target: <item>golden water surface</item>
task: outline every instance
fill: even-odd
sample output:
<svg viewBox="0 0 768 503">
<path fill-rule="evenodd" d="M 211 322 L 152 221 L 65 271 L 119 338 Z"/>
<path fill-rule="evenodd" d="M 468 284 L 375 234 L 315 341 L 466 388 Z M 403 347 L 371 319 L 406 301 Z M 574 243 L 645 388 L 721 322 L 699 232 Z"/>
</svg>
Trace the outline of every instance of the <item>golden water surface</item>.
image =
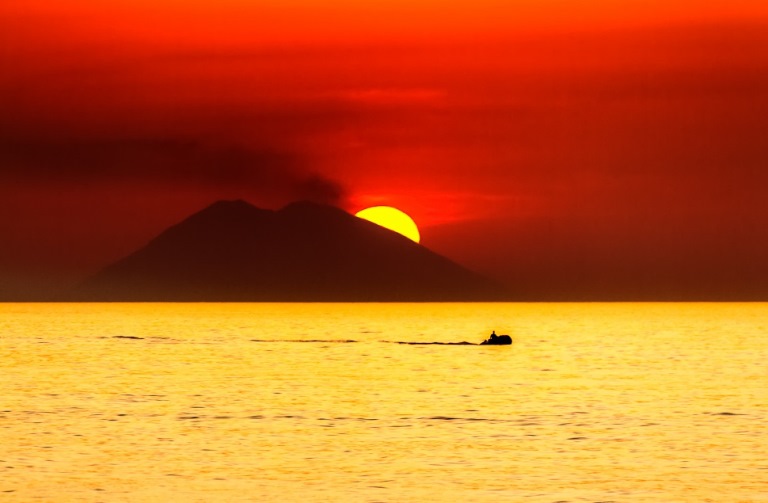
<svg viewBox="0 0 768 503">
<path fill-rule="evenodd" d="M 768 370 L 768 304 L 0 304 L 0 501 L 103 502 L 333 501 L 728 502 L 768 501 Z M 493 329 L 514 336 L 513 346 L 406 345 L 395 342 L 479 342 Z"/>
</svg>

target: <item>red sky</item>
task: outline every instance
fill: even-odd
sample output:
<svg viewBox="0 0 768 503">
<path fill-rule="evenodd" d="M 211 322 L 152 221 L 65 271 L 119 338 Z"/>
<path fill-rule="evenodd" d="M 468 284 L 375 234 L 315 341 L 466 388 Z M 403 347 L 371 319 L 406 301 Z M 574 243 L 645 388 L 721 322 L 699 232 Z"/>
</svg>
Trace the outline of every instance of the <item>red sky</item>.
<svg viewBox="0 0 768 503">
<path fill-rule="evenodd" d="M 768 298 L 768 201 L 768 5 L 764 0 L 694 1 L 618 0 L 392 1 L 374 5 L 351 1 L 263 0 L 180 1 L 6 0 L 0 7 L 0 298 L 11 298 L 65 285 L 136 249 L 161 230 L 219 198 L 243 198 L 261 207 L 277 208 L 293 200 L 306 198 L 337 204 L 353 212 L 371 204 L 391 204 L 411 214 L 421 228 L 424 245 L 507 283 L 523 299 L 591 299 Z"/>
</svg>

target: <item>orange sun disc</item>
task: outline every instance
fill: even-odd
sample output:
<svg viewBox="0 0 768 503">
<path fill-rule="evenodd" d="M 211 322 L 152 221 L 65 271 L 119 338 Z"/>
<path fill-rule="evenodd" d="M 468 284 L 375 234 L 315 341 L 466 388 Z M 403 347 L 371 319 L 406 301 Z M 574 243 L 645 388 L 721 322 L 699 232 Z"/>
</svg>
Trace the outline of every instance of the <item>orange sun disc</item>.
<svg viewBox="0 0 768 503">
<path fill-rule="evenodd" d="M 375 206 L 357 212 L 355 216 L 364 219 L 398 233 L 412 240 L 418 244 L 420 240 L 420 233 L 415 223 L 411 217 L 402 211 L 392 207 L 386 206 Z"/>
</svg>

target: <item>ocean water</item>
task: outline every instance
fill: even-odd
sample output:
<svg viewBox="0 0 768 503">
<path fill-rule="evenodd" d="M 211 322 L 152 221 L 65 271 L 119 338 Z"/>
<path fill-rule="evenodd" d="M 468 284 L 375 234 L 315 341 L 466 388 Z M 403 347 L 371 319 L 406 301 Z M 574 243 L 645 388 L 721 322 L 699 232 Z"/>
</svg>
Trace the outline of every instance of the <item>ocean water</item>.
<svg viewBox="0 0 768 503">
<path fill-rule="evenodd" d="M 0 304 L 0 502 L 238 502 L 242 501 L 375 502 L 467 501 L 488 502 L 768 502 L 768 304 L 503 304 Z M 411 345 L 396 342 L 480 342 L 493 329 L 513 336 L 513 346 Z"/>
</svg>

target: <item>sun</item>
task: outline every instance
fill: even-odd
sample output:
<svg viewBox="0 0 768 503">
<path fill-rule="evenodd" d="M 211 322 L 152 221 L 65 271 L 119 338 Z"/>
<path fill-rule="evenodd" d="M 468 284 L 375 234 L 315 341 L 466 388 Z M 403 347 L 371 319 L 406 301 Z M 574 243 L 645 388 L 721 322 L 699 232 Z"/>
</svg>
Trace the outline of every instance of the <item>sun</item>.
<svg viewBox="0 0 768 503">
<path fill-rule="evenodd" d="M 376 206 L 367 208 L 356 213 L 357 217 L 364 219 L 398 233 L 418 243 L 420 242 L 420 234 L 418 228 L 412 218 L 402 211 L 392 207 L 386 206 Z"/>
</svg>

